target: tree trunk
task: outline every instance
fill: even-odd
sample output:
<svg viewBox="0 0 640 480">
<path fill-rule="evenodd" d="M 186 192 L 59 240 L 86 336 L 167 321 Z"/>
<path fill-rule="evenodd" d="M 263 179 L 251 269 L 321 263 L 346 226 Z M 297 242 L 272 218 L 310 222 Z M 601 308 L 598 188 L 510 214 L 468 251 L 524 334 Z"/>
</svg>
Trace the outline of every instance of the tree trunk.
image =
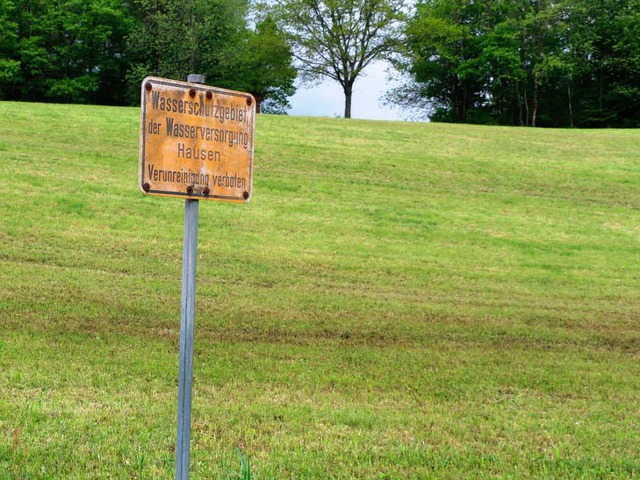
<svg viewBox="0 0 640 480">
<path fill-rule="evenodd" d="M 518 108 L 519 122 L 520 126 L 524 126 L 523 113 L 523 102 L 520 90 L 520 83 L 517 79 L 516 82 L 516 94 L 518 102 Z"/>
<path fill-rule="evenodd" d="M 344 87 L 345 101 L 344 118 L 350 119 L 351 117 L 352 95 L 352 86 L 350 85 Z"/>
<path fill-rule="evenodd" d="M 601 71 L 599 74 L 599 92 L 598 103 L 600 111 L 599 114 L 602 119 L 604 112 L 604 107 L 603 109 L 604 104 L 603 100 L 604 96 L 604 73 Z"/>
<path fill-rule="evenodd" d="M 538 118 L 539 96 L 539 88 L 540 86 L 542 73 L 538 70 L 538 66 L 542 63 L 543 56 L 545 35 L 548 31 L 549 27 L 548 23 L 543 23 L 545 18 L 541 16 L 547 6 L 545 2 L 539 2 L 537 5 L 537 10 L 536 14 L 538 18 L 536 22 L 536 39 L 535 60 L 533 68 L 534 91 L 533 94 L 533 112 L 531 126 L 536 128 Z"/>
<path fill-rule="evenodd" d="M 528 98 L 528 94 L 526 86 L 525 86 L 523 98 L 524 98 L 525 111 L 526 125 L 527 127 L 530 126 L 530 111 Z"/>
<path fill-rule="evenodd" d="M 528 94 L 528 82 L 526 54 L 527 54 L 527 44 L 525 31 L 522 31 L 520 39 L 520 67 L 523 73 L 525 71 L 525 76 L 523 84 L 523 88 L 522 97 L 520 94 L 519 81 L 518 84 L 518 91 L 520 106 L 520 118 L 521 126 L 529 126 L 530 113 L 529 109 Z M 522 111 L 524 106 L 524 112 Z"/>
<path fill-rule="evenodd" d="M 571 87 L 572 86 L 568 85 L 568 104 L 569 108 L 570 124 L 570 128 L 574 128 L 574 119 L 572 103 L 572 96 Z"/>
<path fill-rule="evenodd" d="M 262 113 L 261 112 L 262 97 L 259 95 L 255 93 L 252 93 L 256 103 L 256 114 Z"/>
<path fill-rule="evenodd" d="M 534 82 L 533 105 L 533 109 L 531 125 L 532 127 L 536 127 L 537 125 L 538 103 L 538 82 L 537 75 L 534 74 Z"/>
</svg>

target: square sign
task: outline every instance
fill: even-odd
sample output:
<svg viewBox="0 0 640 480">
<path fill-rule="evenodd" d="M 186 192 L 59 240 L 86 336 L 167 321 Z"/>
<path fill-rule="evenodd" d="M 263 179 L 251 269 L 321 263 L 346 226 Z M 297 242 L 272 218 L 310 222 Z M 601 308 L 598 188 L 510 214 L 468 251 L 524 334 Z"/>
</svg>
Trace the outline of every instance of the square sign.
<svg viewBox="0 0 640 480">
<path fill-rule="evenodd" d="M 247 202 L 251 197 L 255 116 L 255 100 L 250 94 L 216 88 L 203 85 L 147 76 L 142 82 L 141 97 L 141 128 L 139 186 L 145 194 L 197 199 L 205 199 L 235 202 Z"/>
</svg>

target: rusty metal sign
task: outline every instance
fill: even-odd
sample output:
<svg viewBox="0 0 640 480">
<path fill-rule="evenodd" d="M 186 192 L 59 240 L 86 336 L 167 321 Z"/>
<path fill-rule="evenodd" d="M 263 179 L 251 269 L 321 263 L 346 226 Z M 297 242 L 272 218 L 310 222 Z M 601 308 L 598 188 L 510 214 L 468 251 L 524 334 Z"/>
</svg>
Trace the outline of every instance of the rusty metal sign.
<svg viewBox="0 0 640 480">
<path fill-rule="evenodd" d="M 235 202 L 246 202 L 251 198 L 255 117 L 255 99 L 249 94 L 202 85 L 148 76 L 142 83 L 141 98 L 141 127 L 139 185 L 142 191 L 147 194 L 193 199 L 204 199 Z"/>
</svg>

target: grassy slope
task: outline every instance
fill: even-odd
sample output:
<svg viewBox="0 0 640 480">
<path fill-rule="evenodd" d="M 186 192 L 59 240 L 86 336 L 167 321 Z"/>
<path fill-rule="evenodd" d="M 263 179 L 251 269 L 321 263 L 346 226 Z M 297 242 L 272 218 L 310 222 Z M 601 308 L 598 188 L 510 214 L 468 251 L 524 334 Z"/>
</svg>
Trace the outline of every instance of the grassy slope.
<svg viewBox="0 0 640 480">
<path fill-rule="evenodd" d="M 640 473 L 640 176 L 638 131 L 561 131 L 353 121 L 262 116 L 258 119 L 253 200 L 246 206 L 204 202 L 200 214 L 192 463 L 192 478 L 215 478 L 234 462 L 232 448 L 238 445 L 251 460 L 258 478 L 626 478 Z M 173 478 L 183 204 L 180 200 L 146 197 L 137 191 L 138 109 L 0 103 L 0 416 L 0 479 Z"/>
</svg>

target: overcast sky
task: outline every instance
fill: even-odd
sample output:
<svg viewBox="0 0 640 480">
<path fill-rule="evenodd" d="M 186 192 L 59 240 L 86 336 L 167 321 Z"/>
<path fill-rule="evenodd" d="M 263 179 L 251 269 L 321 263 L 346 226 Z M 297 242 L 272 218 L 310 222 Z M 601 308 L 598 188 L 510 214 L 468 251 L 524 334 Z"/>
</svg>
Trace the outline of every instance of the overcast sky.
<svg viewBox="0 0 640 480">
<path fill-rule="evenodd" d="M 368 66 L 364 71 L 365 75 L 357 78 L 355 82 L 352 103 L 352 118 L 379 120 L 402 120 L 397 110 L 381 105 L 380 98 L 388 89 L 386 69 L 386 64 L 382 62 L 377 62 Z M 297 92 L 290 100 L 292 107 L 288 113 L 295 116 L 316 116 L 335 117 L 344 115 L 344 95 L 341 87 L 337 82 L 327 81 L 320 85 L 310 88 L 299 86 Z"/>
</svg>

